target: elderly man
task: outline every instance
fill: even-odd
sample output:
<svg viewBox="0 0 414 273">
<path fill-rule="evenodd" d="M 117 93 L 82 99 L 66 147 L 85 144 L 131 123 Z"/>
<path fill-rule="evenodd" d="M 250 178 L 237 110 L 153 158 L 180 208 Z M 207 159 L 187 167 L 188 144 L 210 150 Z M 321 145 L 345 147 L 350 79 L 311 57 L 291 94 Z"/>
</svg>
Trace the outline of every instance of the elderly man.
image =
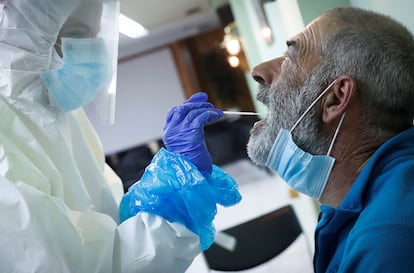
<svg viewBox="0 0 414 273">
<path fill-rule="evenodd" d="M 316 272 L 412 272 L 414 257 L 414 183 L 412 176 L 414 172 L 414 41 L 411 33 L 399 23 L 384 15 L 349 7 L 332 9 L 324 13 L 308 25 L 305 30 L 288 41 L 285 55 L 256 66 L 251 74 L 259 84 L 257 99 L 266 105 L 269 111 L 266 118 L 254 125 L 248 145 L 248 153 L 252 160 L 275 170 L 290 186 L 322 202 L 321 212 L 315 235 L 316 245 L 314 264 Z"/>
</svg>

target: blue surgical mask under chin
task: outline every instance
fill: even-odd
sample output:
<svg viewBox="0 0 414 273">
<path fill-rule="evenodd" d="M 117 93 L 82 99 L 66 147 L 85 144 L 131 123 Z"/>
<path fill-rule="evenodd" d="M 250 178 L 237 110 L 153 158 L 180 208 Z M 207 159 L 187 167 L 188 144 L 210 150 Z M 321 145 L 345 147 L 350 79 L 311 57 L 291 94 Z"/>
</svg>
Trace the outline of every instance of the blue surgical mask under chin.
<svg viewBox="0 0 414 273">
<path fill-rule="evenodd" d="M 266 166 L 272 169 L 294 189 L 317 200 L 320 199 L 325 189 L 335 161 L 333 157 L 329 156 L 334 142 L 344 119 L 345 113 L 342 116 L 335 132 L 329 149 L 327 155 L 313 155 L 304 151 L 295 144 L 292 137 L 292 132 L 297 125 L 322 96 L 334 85 L 335 81 L 329 85 L 309 107 L 302 115 L 295 124 L 290 131 L 283 129 L 280 130 L 274 143 L 267 159 Z"/>
<path fill-rule="evenodd" d="M 111 75 L 111 69 L 105 45 L 102 39 L 96 38 L 74 39 L 76 38 L 62 38 L 62 51 L 64 63 L 60 69 L 54 70 L 50 70 L 43 72 L 40 76 L 48 91 L 48 95 L 52 105 L 54 105 L 63 111 L 70 111 L 80 107 L 91 102 L 105 85 L 109 82 Z"/>
</svg>

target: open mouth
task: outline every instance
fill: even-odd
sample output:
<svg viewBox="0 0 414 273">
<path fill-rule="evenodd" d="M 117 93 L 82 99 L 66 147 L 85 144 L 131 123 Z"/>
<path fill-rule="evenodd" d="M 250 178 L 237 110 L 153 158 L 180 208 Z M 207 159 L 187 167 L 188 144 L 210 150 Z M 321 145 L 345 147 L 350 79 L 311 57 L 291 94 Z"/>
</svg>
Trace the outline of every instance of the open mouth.
<svg viewBox="0 0 414 273">
<path fill-rule="evenodd" d="M 253 128 L 262 126 L 265 122 L 266 120 L 266 118 L 262 119 L 254 123 Z"/>
<path fill-rule="evenodd" d="M 250 131 L 252 133 L 256 131 L 256 132 L 260 130 L 266 123 L 267 121 L 267 117 L 268 119 L 267 114 L 263 119 L 256 121 Z"/>
</svg>

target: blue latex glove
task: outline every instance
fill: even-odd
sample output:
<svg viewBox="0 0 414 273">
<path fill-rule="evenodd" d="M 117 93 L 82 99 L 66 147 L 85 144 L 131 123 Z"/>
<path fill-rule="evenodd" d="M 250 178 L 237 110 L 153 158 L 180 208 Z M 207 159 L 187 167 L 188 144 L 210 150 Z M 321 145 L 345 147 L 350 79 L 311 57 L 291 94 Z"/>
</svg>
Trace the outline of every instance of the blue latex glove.
<svg viewBox="0 0 414 273">
<path fill-rule="evenodd" d="M 204 140 L 204 126 L 208 123 L 216 120 L 223 116 L 223 112 L 220 110 L 213 107 L 213 105 L 207 102 L 207 94 L 200 92 L 195 94 L 181 105 L 175 107 L 169 111 L 163 135 L 163 141 L 168 151 L 186 156 L 201 172 L 206 172 L 210 174 L 212 170 L 212 161 Z"/>
</svg>

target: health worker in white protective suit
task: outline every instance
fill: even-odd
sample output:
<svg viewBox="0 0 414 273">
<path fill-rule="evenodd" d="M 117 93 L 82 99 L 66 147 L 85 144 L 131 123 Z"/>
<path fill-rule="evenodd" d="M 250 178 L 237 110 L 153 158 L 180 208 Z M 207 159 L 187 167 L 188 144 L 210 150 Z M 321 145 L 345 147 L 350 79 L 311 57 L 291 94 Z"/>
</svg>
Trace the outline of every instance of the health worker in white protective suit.
<svg viewBox="0 0 414 273">
<path fill-rule="evenodd" d="M 214 235 L 212 220 L 216 212 L 216 204 L 231 205 L 241 200 L 233 180 L 212 164 L 203 140 L 203 125 L 218 118 L 223 114 L 207 102 L 205 94 L 197 94 L 183 104 L 172 109 L 168 117 L 163 137 L 167 150 L 161 149 L 140 180 L 123 196 L 121 181 L 105 163 L 100 143 L 85 112 L 98 119 L 110 119 L 113 114 L 118 35 L 117 17 L 120 3 L 114 0 L 0 0 L 0 128 L 0 272 L 92 273 L 97 272 L 184 272 L 196 255 L 211 245 Z"/>
</svg>

